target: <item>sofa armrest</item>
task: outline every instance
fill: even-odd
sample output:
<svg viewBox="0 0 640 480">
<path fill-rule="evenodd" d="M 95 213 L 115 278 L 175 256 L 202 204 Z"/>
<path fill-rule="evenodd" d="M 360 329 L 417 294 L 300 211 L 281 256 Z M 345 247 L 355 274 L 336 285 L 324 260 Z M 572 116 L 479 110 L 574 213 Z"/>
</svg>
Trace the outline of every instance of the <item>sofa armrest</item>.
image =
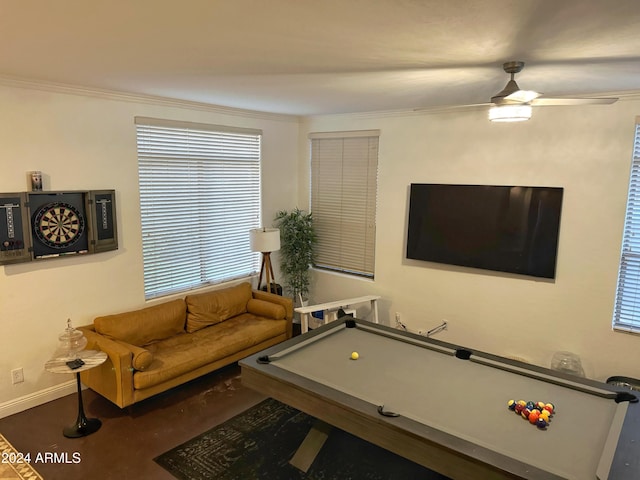
<svg viewBox="0 0 640 480">
<path fill-rule="evenodd" d="M 133 352 L 121 344 L 96 332 L 93 325 L 79 327 L 87 339 L 87 349 L 98 350 L 107 353 L 107 360 L 101 365 L 82 372 L 81 377 L 82 383 L 99 393 L 112 402 L 122 408 L 133 403 Z"/>
<path fill-rule="evenodd" d="M 256 299 L 274 303 L 283 306 L 285 309 L 285 318 L 287 321 L 287 338 L 291 338 L 292 334 L 293 306 L 293 302 L 291 298 L 285 297 L 268 292 L 254 289 L 252 293 L 253 298 Z"/>
</svg>

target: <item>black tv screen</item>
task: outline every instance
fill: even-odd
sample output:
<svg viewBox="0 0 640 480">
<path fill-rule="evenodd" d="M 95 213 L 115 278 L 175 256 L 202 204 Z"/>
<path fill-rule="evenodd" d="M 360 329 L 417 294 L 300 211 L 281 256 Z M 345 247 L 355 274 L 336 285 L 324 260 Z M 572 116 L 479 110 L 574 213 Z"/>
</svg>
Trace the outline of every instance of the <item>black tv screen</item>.
<svg viewBox="0 0 640 480">
<path fill-rule="evenodd" d="M 557 253 L 563 189 L 554 187 L 423 184 L 411 184 L 407 242 L 407 258 L 419 260 L 548 278 L 555 278 Z"/>
</svg>

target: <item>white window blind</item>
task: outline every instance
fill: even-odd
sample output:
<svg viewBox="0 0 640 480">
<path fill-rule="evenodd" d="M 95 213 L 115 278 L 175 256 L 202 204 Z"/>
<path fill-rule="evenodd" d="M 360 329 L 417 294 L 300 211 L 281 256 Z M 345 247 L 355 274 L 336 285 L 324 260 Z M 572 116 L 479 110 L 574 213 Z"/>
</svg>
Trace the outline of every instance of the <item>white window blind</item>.
<svg viewBox="0 0 640 480">
<path fill-rule="evenodd" d="M 361 131 L 311 134 L 311 209 L 318 241 L 316 247 L 316 267 L 374 278 L 375 251 L 378 147 L 379 131 Z"/>
<path fill-rule="evenodd" d="M 614 309 L 613 328 L 637 333 L 640 332 L 640 116 L 636 121 L 636 127 L 629 189 L 618 280 Z"/>
<path fill-rule="evenodd" d="M 259 255 L 251 252 L 249 242 L 249 230 L 260 226 L 260 175 L 261 131 L 136 117 L 143 252 L 145 297 L 151 298 L 251 275 L 259 268 Z"/>
</svg>

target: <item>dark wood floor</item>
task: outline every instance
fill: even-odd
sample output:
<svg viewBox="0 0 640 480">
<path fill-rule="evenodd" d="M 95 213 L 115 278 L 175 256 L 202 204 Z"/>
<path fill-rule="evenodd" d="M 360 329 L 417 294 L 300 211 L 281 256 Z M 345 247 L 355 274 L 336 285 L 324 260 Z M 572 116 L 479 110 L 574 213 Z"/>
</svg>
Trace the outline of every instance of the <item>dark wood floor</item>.
<svg viewBox="0 0 640 480">
<path fill-rule="evenodd" d="M 77 439 L 64 438 L 62 428 L 75 422 L 78 410 L 77 395 L 70 395 L 0 420 L 0 432 L 20 453 L 31 453 L 32 464 L 45 480 L 111 480 L 147 480 L 170 480 L 174 478 L 154 462 L 153 458 L 229 419 L 263 400 L 263 396 L 241 385 L 239 366 L 233 365 L 125 409 L 120 409 L 91 390 L 84 390 L 83 395 L 86 416 L 101 418 L 102 428 L 92 435 Z M 58 460 L 66 454 L 70 463 L 33 463 L 39 452 L 43 458 L 48 453 L 56 453 Z M 72 463 L 77 456 L 79 455 L 80 463 Z"/>
</svg>

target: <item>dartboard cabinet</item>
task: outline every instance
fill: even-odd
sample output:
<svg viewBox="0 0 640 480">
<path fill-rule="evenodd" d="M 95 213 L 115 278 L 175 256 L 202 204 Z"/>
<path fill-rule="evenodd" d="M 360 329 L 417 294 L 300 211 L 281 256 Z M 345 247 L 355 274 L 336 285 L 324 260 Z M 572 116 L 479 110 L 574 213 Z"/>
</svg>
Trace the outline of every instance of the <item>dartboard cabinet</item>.
<svg viewBox="0 0 640 480">
<path fill-rule="evenodd" d="M 0 193 L 0 265 L 73 255 L 89 254 L 118 249 L 115 195 L 115 190 L 98 190 L 96 191 L 72 191 Z"/>
</svg>

